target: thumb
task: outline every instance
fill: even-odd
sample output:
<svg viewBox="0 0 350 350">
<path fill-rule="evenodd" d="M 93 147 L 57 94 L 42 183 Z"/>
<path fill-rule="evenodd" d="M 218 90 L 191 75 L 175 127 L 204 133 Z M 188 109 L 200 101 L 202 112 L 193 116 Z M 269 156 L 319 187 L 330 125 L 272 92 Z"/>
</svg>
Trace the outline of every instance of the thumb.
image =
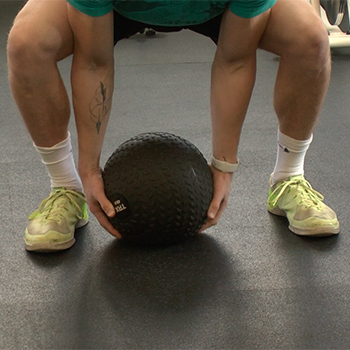
<svg viewBox="0 0 350 350">
<path fill-rule="evenodd" d="M 221 201 L 220 199 L 214 197 L 210 205 L 208 210 L 207 215 L 209 219 L 214 219 L 216 216 L 219 210 Z"/>
<path fill-rule="evenodd" d="M 108 198 L 104 196 L 100 198 L 99 197 L 99 202 L 102 209 L 107 216 L 111 218 L 112 217 L 114 217 L 116 213 L 113 204 L 107 199 Z"/>
</svg>

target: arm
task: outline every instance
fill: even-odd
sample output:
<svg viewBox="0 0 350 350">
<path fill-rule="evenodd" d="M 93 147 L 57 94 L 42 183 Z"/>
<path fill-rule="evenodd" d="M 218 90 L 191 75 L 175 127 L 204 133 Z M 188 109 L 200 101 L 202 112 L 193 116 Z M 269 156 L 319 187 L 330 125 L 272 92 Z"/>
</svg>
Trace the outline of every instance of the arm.
<svg viewBox="0 0 350 350">
<path fill-rule="evenodd" d="M 255 81 L 256 69 L 256 53 L 259 42 L 267 23 L 270 11 L 253 18 L 240 18 L 227 9 L 222 21 L 217 49 L 212 67 L 211 86 L 211 104 L 213 154 L 216 159 L 234 164 L 238 162 L 237 153 L 241 131 L 248 107 Z M 232 181 L 232 173 L 223 173 L 212 167 L 214 182 L 214 196 L 208 211 L 208 221 L 203 227 L 201 231 L 217 223 L 227 205 Z"/>
<path fill-rule="evenodd" d="M 102 226 L 112 234 L 120 238 L 120 235 L 109 222 L 106 215 L 113 216 L 115 212 L 113 206 L 105 196 L 99 161 L 111 107 L 114 80 L 113 35 L 113 12 L 100 17 L 90 17 L 77 10 L 67 3 L 69 20 L 74 36 L 74 50 L 71 77 L 74 110 L 78 135 L 79 151 L 79 171 L 83 184 L 89 207 Z"/>
</svg>

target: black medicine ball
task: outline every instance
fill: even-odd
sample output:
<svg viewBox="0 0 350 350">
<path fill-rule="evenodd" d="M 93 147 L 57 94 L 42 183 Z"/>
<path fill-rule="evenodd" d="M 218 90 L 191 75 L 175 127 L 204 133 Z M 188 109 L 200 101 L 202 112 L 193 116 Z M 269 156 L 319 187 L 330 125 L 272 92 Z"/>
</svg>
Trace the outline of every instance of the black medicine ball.
<svg viewBox="0 0 350 350">
<path fill-rule="evenodd" d="M 201 152 L 190 142 L 178 136 L 163 132 L 143 133 L 121 144 L 110 157 L 104 166 L 103 177 L 106 196 L 114 205 L 116 212 L 115 218 L 110 219 L 112 224 L 121 234 L 126 241 L 143 244 L 153 244 L 157 245 L 177 243 L 189 238 L 195 236 L 207 219 L 207 212 L 213 196 L 213 183 L 212 174 L 208 164 Z"/>
</svg>

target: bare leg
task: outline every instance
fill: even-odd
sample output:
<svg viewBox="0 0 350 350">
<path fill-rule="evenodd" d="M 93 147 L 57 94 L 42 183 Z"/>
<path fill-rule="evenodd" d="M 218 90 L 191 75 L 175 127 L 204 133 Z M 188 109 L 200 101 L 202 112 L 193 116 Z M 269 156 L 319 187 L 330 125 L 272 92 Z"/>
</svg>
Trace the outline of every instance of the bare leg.
<svg viewBox="0 0 350 350">
<path fill-rule="evenodd" d="M 67 19 L 66 0 L 29 0 L 16 18 L 8 38 L 8 56 L 9 80 L 15 100 L 30 134 L 35 144 L 42 147 L 50 147 L 58 143 L 66 138 L 70 112 L 69 100 L 57 66 L 58 61 L 70 55 L 73 51 L 73 36 Z"/>
<path fill-rule="evenodd" d="M 274 53 L 280 56 L 280 64 L 275 86 L 274 105 L 282 133 L 298 140 L 305 140 L 310 137 L 321 108 L 328 85 L 331 71 L 328 35 L 323 23 L 312 6 L 306 0 L 278 0 L 276 5 L 272 8 L 268 25 L 260 43 L 260 48 Z"/>
<path fill-rule="evenodd" d="M 274 106 L 279 122 L 279 141 L 283 144 L 278 149 L 278 154 L 267 203 L 268 210 L 275 215 L 287 216 L 289 223 L 289 229 L 298 235 L 311 236 L 327 236 L 339 233 L 339 223 L 335 212 L 323 203 L 323 196 L 312 189 L 311 185 L 302 177 L 304 159 L 316 121 L 319 115 L 328 86 L 331 67 L 328 35 L 324 25 L 314 8 L 306 0 L 278 0 L 276 5 L 272 8 L 268 25 L 260 43 L 260 47 L 281 56 L 280 63 L 275 85 Z M 292 177 L 283 179 L 290 172 Z"/>
<path fill-rule="evenodd" d="M 73 50 L 73 39 L 71 30 L 67 20 L 67 4 L 65 0 L 29 0 L 16 18 L 8 39 L 8 56 L 9 80 L 16 103 L 50 177 L 52 190 L 48 198 L 41 202 L 40 206 L 29 218 L 29 223 L 25 231 L 25 241 L 26 249 L 32 251 L 54 251 L 70 248 L 74 243 L 74 231 L 88 222 L 85 196 L 81 194 L 82 188 L 80 180 L 75 168 L 68 131 L 68 124 L 70 116 L 70 108 L 68 96 L 57 67 L 57 62 L 71 54 Z"/>
</svg>

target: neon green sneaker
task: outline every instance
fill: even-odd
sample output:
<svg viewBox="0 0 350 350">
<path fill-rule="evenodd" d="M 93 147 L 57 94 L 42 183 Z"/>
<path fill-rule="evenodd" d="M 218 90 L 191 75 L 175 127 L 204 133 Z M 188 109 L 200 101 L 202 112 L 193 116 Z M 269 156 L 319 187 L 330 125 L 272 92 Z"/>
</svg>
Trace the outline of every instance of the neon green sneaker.
<svg viewBox="0 0 350 350">
<path fill-rule="evenodd" d="M 42 201 L 38 209 L 29 216 L 30 221 L 25 231 L 25 246 L 28 251 L 46 252 L 63 250 L 71 247 L 75 242 L 74 233 L 75 229 L 83 226 L 88 223 L 87 205 L 85 196 L 81 193 L 63 188 L 55 188 L 51 191 L 50 196 Z"/>
<path fill-rule="evenodd" d="M 267 203 L 268 211 L 273 214 L 280 216 L 286 216 L 289 221 L 289 229 L 296 234 L 306 236 L 325 236 L 334 235 L 339 233 L 339 223 L 336 215 L 333 210 L 323 203 L 324 196 L 313 189 L 310 184 L 301 174 L 297 176 L 292 176 L 287 180 L 279 182 L 272 186 L 270 185 L 269 195 Z"/>
</svg>

